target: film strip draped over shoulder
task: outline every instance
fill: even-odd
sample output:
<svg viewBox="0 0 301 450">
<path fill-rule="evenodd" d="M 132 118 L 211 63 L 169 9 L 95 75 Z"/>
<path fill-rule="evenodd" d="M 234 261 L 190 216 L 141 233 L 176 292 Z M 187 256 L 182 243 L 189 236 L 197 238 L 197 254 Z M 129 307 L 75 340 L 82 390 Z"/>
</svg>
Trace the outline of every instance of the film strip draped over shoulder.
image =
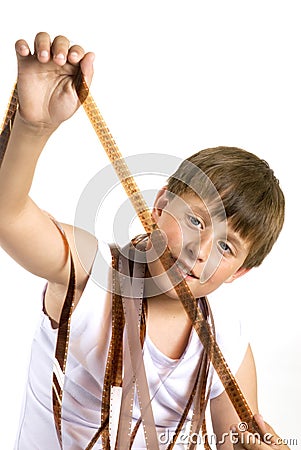
<svg viewBox="0 0 301 450">
<path fill-rule="evenodd" d="M 112 294 L 112 335 L 106 365 L 100 416 L 100 426 L 91 441 L 87 445 L 86 450 L 92 449 L 101 436 L 104 449 L 119 448 L 125 449 L 131 447 L 139 426 L 143 426 L 147 448 L 154 450 L 159 448 L 143 360 L 142 349 L 145 332 L 145 317 L 142 296 L 135 294 L 140 288 L 136 281 L 143 278 L 140 265 L 134 265 L 134 275 L 130 277 L 128 261 L 116 249 L 112 249 L 112 257 L 114 278 L 113 282 L 117 285 Z M 81 72 L 79 72 L 76 82 L 78 96 L 90 121 L 132 204 L 147 234 L 151 236 L 153 246 L 204 348 L 206 357 L 200 359 L 198 374 L 172 441 L 168 446 L 168 450 L 172 449 L 183 426 L 189 410 L 194 400 L 194 412 L 190 433 L 194 433 L 202 427 L 205 436 L 206 432 L 204 417 L 204 407 L 208 398 L 205 385 L 198 381 L 208 378 L 201 376 L 208 368 L 211 361 L 241 421 L 247 423 L 249 431 L 259 433 L 259 431 L 251 410 L 226 362 L 216 341 L 210 324 L 206 302 L 202 306 L 196 301 L 173 259 L 162 233 L 154 221 L 146 203 L 130 171 L 93 99 Z M 70 255 L 71 263 L 69 286 L 60 318 L 54 363 L 52 397 L 54 419 L 59 440 L 63 449 L 61 418 L 64 384 L 63 384 L 68 353 L 69 335 L 75 287 L 75 276 L 71 253 Z M 131 423 L 129 422 L 132 392 L 122 396 L 121 410 L 117 435 L 114 445 L 110 436 L 110 403 L 113 390 L 120 389 L 132 380 L 132 390 L 136 384 L 141 415 L 131 433 Z M 0 166 L 4 156 L 18 104 L 17 84 L 13 91 L 1 129 L 0 144 Z M 120 286 L 118 274 L 121 271 L 128 281 L 125 286 Z M 123 328 L 127 329 L 128 343 L 123 343 Z M 127 350 L 128 359 L 123 362 L 123 345 Z M 122 379 L 122 365 L 128 380 Z M 130 326 L 134 320 L 139 326 Z M 209 449 L 209 444 L 205 439 L 205 446 Z M 125 301 L 130 297 L 136 301 Z M 122 287 L 126 294 L 121 295 Z M 134 241 L 132 248 L 136 249 Z"/>
</svg>

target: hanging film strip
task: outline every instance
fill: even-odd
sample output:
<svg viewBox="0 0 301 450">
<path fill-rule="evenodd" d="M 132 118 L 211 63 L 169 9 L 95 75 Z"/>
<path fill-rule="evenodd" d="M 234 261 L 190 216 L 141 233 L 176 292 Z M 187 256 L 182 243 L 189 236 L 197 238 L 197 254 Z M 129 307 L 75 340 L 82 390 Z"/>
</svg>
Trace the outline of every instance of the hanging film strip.
<svg viewBox="0 0 301 450">
<path fill-rule="evenodd" d="M 167 273 L 188 316 L 222 383 L 241 421 L 246 423 L 250 432 L 261 434 L 251 410 L 214 337 L 209 324 L 203 315 L 194 297 L 176 265 L 164 238 L 151 216 L 150 210 L 141 193 L 96 104 L 80 71 L 75 84 L 79 99 L 95 131 L 129 198 L 147 234 L 151 236 L 153 246 L 159 257 L 164 269 Z M 69 341 L 69 332 L 73 301 L 71 283 L 74 287 L 74 270 L 71 265 L 70 282 L 68 292 L 65 303 L 67 308 L 63 307 L 64 317 L 61 317 L 59 331 L 61 335 L 57 342 L 56 353 L 57 366 L 53 376 L 53 394 L 54 416 L 60 442 L 62 442 L 61 433 L 61 417 L 63 386 L 62 382 L 65 372 Z M 0 167 L 4 156 L 18 104 L 17 86 L 15 85 L 0 132 Z M 104 417 L 100 428 L 87 448 L 91 449 L 98 438 L 107 427 L 108 418 Z"/>
<path fill-rule="evenodd" d="M 253 418 L 253 414 L 226 361 L 209 327 L 208 323 L 203 317 L 201 311 L 198 307 L 188 285 L 179 272 L 164 238 L 151 216 L 149 209 L 138 187 L 99 110 L 94 100 L 84 79 L 81 77 L 77 84 L 77 90 L 79 98 L 91 123 L 127 194 L 130 199 L 137 214 L 146 232 L 152 234 L 152 243 L 158 254 L 161 254 L 160 259 L 163 266 L 167 272 L 188 316 L 204 347 L 211 356 L 211 361 L 241 421 L 247 422 L 249 431 L 259 432 L 257 425 Z M 161 249 L 165 249 L 163 253 Z"/>
</svg>

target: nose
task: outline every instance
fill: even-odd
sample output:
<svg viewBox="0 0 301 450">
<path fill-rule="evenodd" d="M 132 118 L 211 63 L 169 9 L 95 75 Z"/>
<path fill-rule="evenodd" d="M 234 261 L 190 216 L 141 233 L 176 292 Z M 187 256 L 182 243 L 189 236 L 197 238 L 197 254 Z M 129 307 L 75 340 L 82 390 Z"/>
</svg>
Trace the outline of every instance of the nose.
<svg viewBox="0 0 301 450">
<path fill-rule="evenodd" d="M 210 233 L 202 233 L 199 237 L 199 239 L 193 240 L 187 243 L 186 248 L 187 253 L 188 253 L 190 259 L 194 261 L 205 262 L 208 260 L 212 247 L 212 237 Z"/>
</svg>

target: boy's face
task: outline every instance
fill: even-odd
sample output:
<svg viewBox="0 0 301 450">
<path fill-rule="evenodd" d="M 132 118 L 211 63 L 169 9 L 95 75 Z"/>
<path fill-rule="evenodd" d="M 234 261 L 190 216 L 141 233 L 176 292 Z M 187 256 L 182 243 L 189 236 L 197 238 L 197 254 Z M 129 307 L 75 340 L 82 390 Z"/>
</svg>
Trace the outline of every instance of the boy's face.
<svg viewBox="0 0 301 450">
<path fill-rule="evenodd" d="M 241 267 L 248 255 L 249 245 L 224 221 L 213 220 L 204 203 L 196 194 L 186 193 L 179 197 L 169 198 L 163 188 L 158 195 L 153 210 L 153 217 L 160 229 L 166 236 L 167 243 L 176 264 L 185 279 L 195 298 L 204 296 L 212 292 L 225 282 L 230 282 L 247 272 L 249 270 Z M 167 293 L 170 297 L 178 297 L 160 261 L 148 243 L 147 257 L 149 270 L 156 287 L 156 294 Z"/>
</svg>

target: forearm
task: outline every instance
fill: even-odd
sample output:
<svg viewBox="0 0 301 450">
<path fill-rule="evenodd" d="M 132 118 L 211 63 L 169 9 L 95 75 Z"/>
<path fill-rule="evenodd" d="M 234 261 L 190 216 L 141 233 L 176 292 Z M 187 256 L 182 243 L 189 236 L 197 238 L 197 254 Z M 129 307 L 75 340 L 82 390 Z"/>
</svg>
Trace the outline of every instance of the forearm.
<svg viewBox="0 0 301 450">
<path fill-rule="evenodd" d="M 8 219 L 12 219 L 20 213 L 26 204 L 32 183 L 37 162 L 42 151 L 46 143 L 53 131 L 42 126 L 40 127 L 30 125 L 23 120 L 17 112 L 5 155 L 0 170 L 0 224 L 7 223 Z"/>
<path fill-rule="evenodd" d="M 210 405 L 213 430 L 217 438 L 217 448 L 221 450 L 231 450 L 233 447 L 230 437 L 230 431 L 231 425 L 241 422 L 240 421 L 228 396 L 225 391 L 221 395 L 211 400 L 211 404 Z M 258 412 L 257 395 L 257 381 L 255 364 L 251 348 L 252 347 L 248 346 L 245 356 L 235 376 L 236 379 L 244 394 L 244 396 L 254 414 Z"/>
</svg>

